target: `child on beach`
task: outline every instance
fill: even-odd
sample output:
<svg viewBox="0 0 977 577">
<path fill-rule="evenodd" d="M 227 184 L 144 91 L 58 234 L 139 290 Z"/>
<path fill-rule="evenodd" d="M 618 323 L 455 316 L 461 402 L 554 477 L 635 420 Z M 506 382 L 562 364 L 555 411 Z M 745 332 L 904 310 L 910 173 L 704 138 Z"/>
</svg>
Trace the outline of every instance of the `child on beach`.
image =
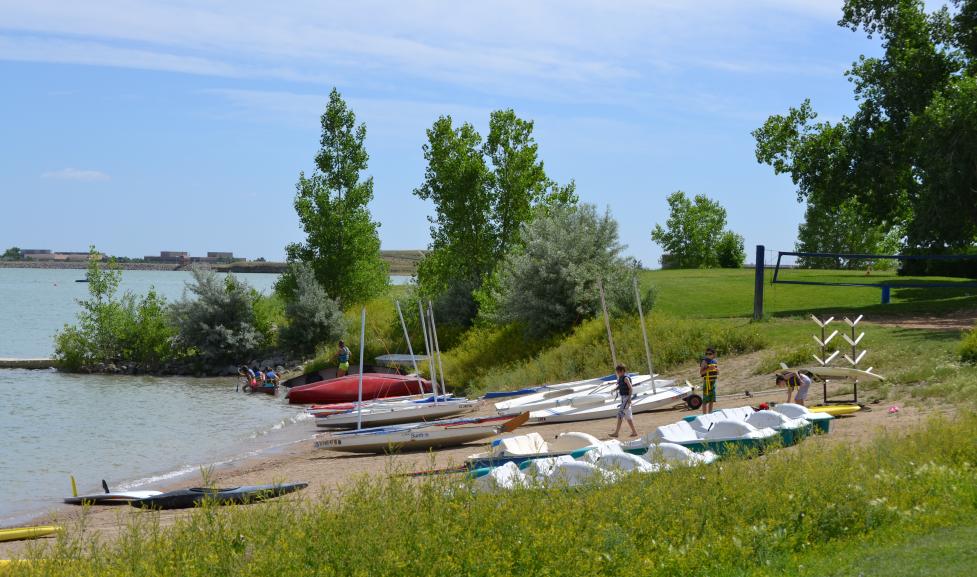
<svg viewBox="0 0 977 577">
<path fill-rule="evenodd" d="M 609 436 L 614 437 L 619 436 L 622 423 L 625 419 L 630 427 L 633 438 L 639 436 L 634 424 L 632 411 L 633 385 L 630 378 L 626 373 L 626 366 L 619 364 L 615 370 L 617 377 L 617 391 L 621 401 L 618 409 L 617 418 L 617 426 L 614 432 Z"/>
<path fill-rule="evenodd" d="M 341 339 L 338 343 L 338 350 L 337 352 L 338 364 L 337 377 L 347 376 L 349 368 L 350 350 Z"/>
<path fill-rule="evenodd" d="M 787 390 L 787 403 L 791 403 L 793 398 L 793 402 L 800 405 L 805 405 L 812 379 L 809 375 L 799 371 L 800 372 L 789 372 L 777 375 L 776 380 L 777 386 L 786 386 Z M 794 393 L 796 388 L 796 396 Z"/>
<path fill-rule="evenodd" d="M 704 358 L 700 361 L 700 375 L 703 379 L 702 410 L 702 414 L 708 414 L 712 412 L 716 396 L 716 388 L 719 372 L 715 349 L 711 347 L 706 349 Z"/>
</svg>

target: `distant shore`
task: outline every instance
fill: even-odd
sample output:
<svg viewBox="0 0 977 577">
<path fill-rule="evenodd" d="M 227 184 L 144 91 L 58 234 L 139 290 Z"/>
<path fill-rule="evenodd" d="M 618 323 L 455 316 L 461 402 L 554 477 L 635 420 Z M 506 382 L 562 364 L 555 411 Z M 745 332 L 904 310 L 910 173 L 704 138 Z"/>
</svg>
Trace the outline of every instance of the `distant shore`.
<svg viewBox="0 0 977 577">
<path fill-rule="evenodd" d="M 228 263 L 215 264 L 207 263 L 194 263 L 190 265 L 171 263 L 117 262 L 118 267 L 123 270 L 186 271 L 193 267 L 208 268 L 219 272 L 242 273 L 258 273 L 281 274 L 286 268 L 288 263 L 268 261 L 239 261 Z M 390 275 L 413 275 L 419 262 L 426 251 L 416 250 L 383 250 L 380 254 L 388 264 Z M 86 270 L 89 264 L 84 261 L 0 261 L 0 268 L 63 269 Z"/>
</svg>

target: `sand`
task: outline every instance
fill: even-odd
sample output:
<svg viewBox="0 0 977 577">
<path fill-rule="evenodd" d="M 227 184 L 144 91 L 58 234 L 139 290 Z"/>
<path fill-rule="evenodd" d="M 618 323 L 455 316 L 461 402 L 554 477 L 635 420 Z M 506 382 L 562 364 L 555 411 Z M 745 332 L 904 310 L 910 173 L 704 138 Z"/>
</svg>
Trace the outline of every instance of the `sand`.
<svg viewBox="0 0 977 577">
<path fill-rule="evenodd" d="M 467 455 L 486 450 L 489 441 L 442 450 L 378 456 L 336 453 L 314 449 L 312 440 L 293 445 L 283 453 L 265 455 L 212 472 L 213 483 L 224 487 L 289 481 L 308 482 L 310 487 L 301 493 L 307 498 L 338 491 L 346 484 L 365 475 L 372 476 L 461 465 Z M 829 435 L 812 438 L 806 443 L 839 443 L 852 444 L 864 442 L 883 431 L 907 430 L 919 425 L 934 409 L 901 406 L 898 414 L 889 414 L 887 409 L 895 403 L 888 401 L 884 404 L 868 405 L 869 409 L 834 421 Z M 718 389 L 720 396 L 715 408 L 756 406 L 762 402 L 782 402 L 786 399 L 783 389 L 744 396 L 743 391 L 761 391 L 774 389 L 772 376 L 751 374 L 761 356 L 755 353 L 720 361 L 722 374 Z M 123 505 L 123 507 L 91 507 L 86 523 L 87 528 L 110 540 L 120 532 L 129 516 L 154 514 Z M 606 440 L 616 424 L 612 418 L 585 422 L 525 426 L 512 434 L 534 431 L 549 439 L 565 431 L 582 431 Z M 636 426 L 642 434 L 663 425 L 693 413 L 684 406 L 635 415 Z M 36 524 L 56 523 L 70 527 L 81 516 L 82 508 L 62 506 L 37 519 Z M 24 551 L 27 542 L 0 543 L 0 559 L 15 556 Z M 192 510 L 159 512 L 162 525 L 184 516 L 193 514 Z M 697 367 L 691 366 L 673 375 L 680 382 L 685 379 L 696 383 Z M 183 480 L 176 486 L 156 487 L 162 491 L 200 484 L 199 480 Z M 491 403 L 483 403 L 473 415 L 494 415 Z M 820 385 L 812 387 L 811 405 L 821 401 Z M 622 439 L 629 435 L 626 424 L 622 429 Z M 859 399 L 870 404 L 871 398 Z M 316 427 L 309 422 L 308 426 L 312 431 Z"/>
</svg>

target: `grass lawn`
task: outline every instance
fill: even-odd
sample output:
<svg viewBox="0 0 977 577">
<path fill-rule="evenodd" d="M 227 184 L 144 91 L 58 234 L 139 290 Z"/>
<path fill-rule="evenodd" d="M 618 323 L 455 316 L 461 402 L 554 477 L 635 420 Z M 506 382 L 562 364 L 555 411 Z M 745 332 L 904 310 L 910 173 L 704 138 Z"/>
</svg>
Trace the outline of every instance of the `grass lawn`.
<svg viewBox="0 0 977 577">
<path fill-rule="evenodd" d="M 810 313 L 821 314 L 857 313 L 877 316 L 888 315 L 932 313 L 947 313 L 956 310 L 977 308 L 977 288 L 892 288 L 890 305 L 881 305 L 881 289 L 873 287 L 859 287 L 771 284 L 774 271 L 767 269 L 764 291 L 764 308 L 766 316 L 805 316 Z M 753 311 L 754 269 L 687 269 L 643 271 L 641 279 L 644 286 L 655 286 L 658 290 L 656 309 L 662 312 L 688 318 L 751 317 Z M 893 273 L 875 272 L 869 278 L 861 271 L 813 270 L 783 270 L 780 279 L 825 282 L 891 283 L 902 282 L 950 282 L 960 284 L 971 282 L 957 278 L 928 277 L 924 279 L 898 277 Z"/>
</svg>

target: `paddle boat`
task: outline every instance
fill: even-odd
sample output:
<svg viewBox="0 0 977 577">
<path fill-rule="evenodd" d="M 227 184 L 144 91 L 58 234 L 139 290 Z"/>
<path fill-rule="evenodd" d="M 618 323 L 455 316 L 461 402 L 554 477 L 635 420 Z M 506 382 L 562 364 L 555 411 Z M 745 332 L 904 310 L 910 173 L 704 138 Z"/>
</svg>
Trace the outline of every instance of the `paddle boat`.
<svg viewBox="0 0 977 577">
<path fill-rule="evenodd" d="M 723 419 L 715 421 L 705 432 L 695 430 L 689 422 L 682 420 L 672 424 L 658 427 L 655 431 L 646 435 L 636 443 L 649 445 L 660 443 L 671 443 L 682 446 L 697 452 L 708 450 L 721 455 L 736 453 L 762 452 L 769 446 L 780 443 L 780 433 L 772 428 L 757 428 L 744 421 L 736 419 Z"/>
<path fill-rule="evenodd" d="M 783 446 L 789 446 L 795 444 L 811 433 L 813 426 L 809 421 L 801 418 L 790 418 L 783 414 L 768 410 L 762 410 L 758 411 L 749 406 L 739 407 L 719 410 L 709 414 L 699 416 L 687 422 L 698 434 L 705 434 L 716 422 L 724 420 L 738 420 L 746 423 L 758 429 L 769 428 L 779 432 Z"/>
<path fill-rule="evenodd" d="M 834 417 L 828 413 L 820 412 L 813 412 L 803 405 L 792 403 L 780 403 L 772 406 L 771 410 L 782 414 L 789 418 L 798 419 L 804 419 L 812 423 L 815 431 L 822 433 L 828 433 L 830 429 L 830 424 Z"/>
</svg>

